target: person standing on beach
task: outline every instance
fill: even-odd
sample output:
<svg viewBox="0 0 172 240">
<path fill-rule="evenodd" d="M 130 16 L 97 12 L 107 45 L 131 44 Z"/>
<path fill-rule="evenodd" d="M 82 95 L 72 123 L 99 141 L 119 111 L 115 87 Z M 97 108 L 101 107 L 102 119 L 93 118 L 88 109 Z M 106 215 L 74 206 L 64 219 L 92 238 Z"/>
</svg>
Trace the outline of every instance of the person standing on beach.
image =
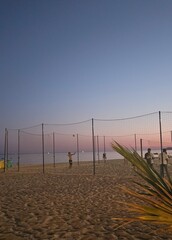
<svg viewBox="0 0 172 240">
<path fill-rule="evenodd" d="M 107 157 L 105 151 L 103 154 L 103 159 L 105 163 L 107 159 Z"/>
<path fill-rule="evenodd" d="M 72 156 L 75 155 L 76 151 L 75 153 L 68 152 L 69 164 L 69 168 L 72 168 L 72 162 L 73 164 L 72 160 Z"/>
<path fill-rule="evenodd" d="M 154 161 L 153 163 L 154 156 L 152 152 L 151 154 L 151 150 L 152 149 L 148 148 L 146 153 L 145 154 L 145 158 L 148 164 L 152 169 L 153 167 L 153 165 Z"/>
<path fill-rule="evenodd" d="M 159 154 L 160 168 L 160 174 L 163 178 L 164 176 L 164 170 L 165 170 L 167 177 L 170 178 L 167 166 L 168 166 L 169 156 L 168 158 L 167 150 L 165 149 L 163 149 L 162 155 L 161 153 Z"/>
</svg>

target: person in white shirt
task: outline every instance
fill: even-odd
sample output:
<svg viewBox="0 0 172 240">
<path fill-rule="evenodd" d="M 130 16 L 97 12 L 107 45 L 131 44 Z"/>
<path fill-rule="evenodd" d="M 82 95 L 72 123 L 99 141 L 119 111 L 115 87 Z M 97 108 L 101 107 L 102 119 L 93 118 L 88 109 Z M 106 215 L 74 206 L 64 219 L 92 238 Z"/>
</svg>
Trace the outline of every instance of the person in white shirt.
<svg viewBox="0 0 172 240">
<path fill-rule="evenodd" d="M 161 153 L 159 154 L 160 168 L 160 174 L 163 178 L 164 176 L 164 170 L 165 170 L 167 177 L 170 178 L 168 170 L 168 166 L 167 168 L 169 159 L 166 149 L 163 149 L 162 155 Z"/>
</svg>

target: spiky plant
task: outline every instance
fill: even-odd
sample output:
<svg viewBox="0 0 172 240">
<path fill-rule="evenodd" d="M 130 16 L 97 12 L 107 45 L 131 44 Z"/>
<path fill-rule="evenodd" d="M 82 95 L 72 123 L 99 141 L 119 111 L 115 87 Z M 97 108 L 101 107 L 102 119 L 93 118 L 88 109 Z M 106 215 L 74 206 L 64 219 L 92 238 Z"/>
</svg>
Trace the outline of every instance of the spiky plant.
<svg viewBox="0 0 172 240">
<path fill-rule="evenodd" d="M 116 220 L 127 220 L 128 222 L 137 221 L 150 221 L 154 223 L 161 224 L 165 224 L 168 230 L 172 231 L 172 182 L 170 178 L 166 179 L 161 177 L 159 173 L 155 169 L 150 167 L 146 162 L 137 152 L 132 149 L 131 150 L 121 145 L 114 141 L 112 144 L 112 148 L 130 162 L 134 167 L 136 173 L 143 179 L 144 179 L 143 183 L 136 181 L 135 184 L 137 184 L 141 190 L 138 192 L 127 188 L 123 188 L 127 193 L 143 201 L 144 202 L 139 204 L 135 203 L 125 203 L 127 206 L 127 210 L 137 213 L 135 217 L 127 218 L 113 218 Z"/>
</svg>

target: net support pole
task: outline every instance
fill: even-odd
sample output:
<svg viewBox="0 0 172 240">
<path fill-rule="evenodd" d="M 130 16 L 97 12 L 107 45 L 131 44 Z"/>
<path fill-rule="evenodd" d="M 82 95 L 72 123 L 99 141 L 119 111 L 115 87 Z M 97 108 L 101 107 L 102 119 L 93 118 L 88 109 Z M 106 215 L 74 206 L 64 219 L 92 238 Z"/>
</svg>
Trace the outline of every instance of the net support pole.
<svg viewBox="0 0 172 240">
<path fill-rule="evenodd" d="M 53 162 L 55 168 L 55 133 L 53 131 Z"/>
<path fill-rule="evenodd" d="M 135 133 L 134 135 L 135 146 L 135 150 L 137 153 L 137 137 Z"/>
<path fill-rule="evenodd" d="M 76 137 L 77 135 L 77 162 L 79 166 L 79 135 L 77 133 Z"/>
<path fill-rule="evenodd" d="M 95 175 L 95 143 L 94 130 L 94 120 L 92 117 L 92 140 L 93 154 L 93 175 Z"/>
<path fill-rule="evenodd" d="M 7 128 L 5 128 L 5 132 L 4 145 L 4 173 L 6 170 L 6 162 L 7 148 Z"/>
<path fill-rule="evenodd" d="M 20 129 L 18 129 L 18 165 L 17 163 L 18 167 L 18 173 L 20 169 Z"/>
<path fill-rule="evenodd" d="M 99 149 L 99 136 L 97 134 L 97 150 L 98 160 L 98 164 L 100 162 L 100 158 Z"/>
<path fill-rule="evenodd" d="M 161 113 L 159 110 L 159 123 L 160 137 L 160 141 L 161 155 L 161 160 L 162 166 L 164 162 L 163 161 L 163 150 L 162 135 L 162 128 L 161 117 Z M 162 167 L 160 163 L 160 168 L 162 168 L 160 172 L 162 173 L 162 176 L 160 177 L 164 177 L 164 168 L 163 165 Z"/>
<path fill-rule="evenodd" d="M 9 154 L 9 150 L 8 146 L 9 148 L 8 141 L 8 128 L 6 131 L 7 136 L 6 139 L 7 143 L 6 144 L 6 165 L 8 169 L 8 158 Z"/>
<path fill-rule="evenodd" d="M 106 145 L 105 136 L 103 137 L 104 141 L 104 153 L 106 153 Z"/>
<path fill-rule="evenodd" d="M 141 156 L 143 159 L 143 139 L 140 139 L 140 146 Z"/>
<path fill-rule="evenodd" d="M 42 122 L 42 154 L 43 168 L 43 174 L 45 171 L 45 166 L 44 168 L 45 162 L 45 158 L 44 154 L 45 156 L 44 151 L 44 125 Z"/>
</svg>

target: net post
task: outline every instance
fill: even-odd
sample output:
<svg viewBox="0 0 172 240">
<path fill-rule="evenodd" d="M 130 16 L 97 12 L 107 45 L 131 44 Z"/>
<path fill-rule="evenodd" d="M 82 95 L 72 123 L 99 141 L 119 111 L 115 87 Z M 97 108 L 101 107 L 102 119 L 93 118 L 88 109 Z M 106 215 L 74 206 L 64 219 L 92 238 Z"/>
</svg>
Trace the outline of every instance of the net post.
<svg viewBox="0 0 172 240">
<path fill-rule="evenodd" d="M 55 133 L 53 131 L 53 162 L 55 168 Z"/>
<path fill-rule="evenodd" d="M 92 139 L 93 153 L 93 175 L 95 175 L 95 144 L 94 131 L 94 120 L 92 117 Z"/>
<path fill-rule="evenodd" d="M 20 169 L 20 129 L 18 129 L 18 173 Z"/>
<path fill-rule="evenodd" d="M 103 136 L 104 142 L 104 153 L 106 153 L 106 143 L 105 136 Z"/>
<path fill-rule="evenodd" d="M 43 174 L 45 172 L 44 165 L 44 159 L 45 161 L 44 156 L 44 125 L 42 122 L 42 154 L 43 168 Z"/>
<path fill-rule="evenodd" d="M 137 151 L 137 136 L 138 135 L 134 134 L 135 147 L 135 149 L 136 153 Z"/>
<path fill-rule="evenodd" d="M 141 156 L 143 159 L 143 139 L 140 139 L 140 146 Z"/>
<path fill-rule="evenodd" d="M 5 132 L 4 143 L 4 172 L 6 172 L 6 164 L 7 150 L 7 128 L 5 128 Z"/>
<path fill-rule="evenodd" d="M 161 115 L 161 111 L 159 111 L 159 123 L 160 137 L 160 141 L 161 155 L 161 160 L 160 168 L 162 168 L 162 171 L 159 172 L 163 174 L 162 175 L 161 177 L 164 177 L 164 168 L 165 167 L 161 166 L 161 163 L 163 166 L 163 150 L 162 135 L 162 130 Z"/>
<path fill-rule="evenodd" d="M 76 137 L 77 135 L 77 162 L 79 166 L 79 135 L 77 133 Z"/>
<path fill-rule="evenodd" d="M 98 159 L 98 163 L 100 163 L 100 159 L 99 148 L 99 136 L 97 134 L 97 151 Z"/>
</svg>

